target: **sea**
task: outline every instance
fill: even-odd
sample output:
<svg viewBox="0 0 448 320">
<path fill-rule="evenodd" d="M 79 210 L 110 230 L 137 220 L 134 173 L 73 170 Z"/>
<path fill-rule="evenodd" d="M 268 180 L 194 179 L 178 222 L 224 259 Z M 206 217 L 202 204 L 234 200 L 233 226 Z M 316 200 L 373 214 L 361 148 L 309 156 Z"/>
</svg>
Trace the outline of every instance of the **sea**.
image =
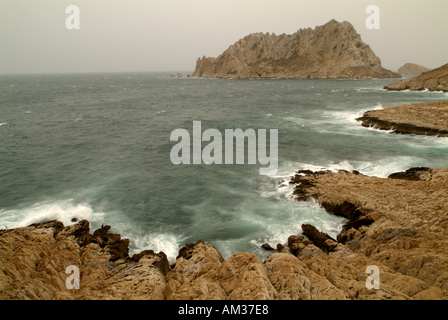
<svg viewBox="0 0 448 320">
<path fill-rule="evenodd" d="M 262 261 L 271 253 L 261 248 L 266 242 L 275 248 L 278 243 L 286 245 L 289 236 L 301 234 L 301 224 L 308 223 L 336 238 L 346 219 L 326 212 L 314 198 L 300 203 L 291 198 L 292 186 L 279 186 L 279 182 L 290 177 L 296 170 L 357 170 L 363 174 L 381 177 L 413 167 L 424 166 L 435 167 L 448 165 L 448 139 L 431 136 L 405 135 L 363 127 L 356 119 L 366 111 L 401 104 L 448 100 L 448 94 L 441 92 L 386 91 L 382 88 L 396 79 L 355 80 L 305 79 L 207 79 L 171 77 L 169 72 L 148 73 L 119 73 L 0 75 L 0 229 L 22 227 L 35 223 L 57 219 L 68 225 L 74 224 L 73 219 L 90 221 L 91 232 L 103 225 L 111 225 L 110 231 L 130 240 L 130 255 L 146 249 L 165 252 L 171 263 L 175 260 L 179 250 L 185 244 L 201 240 L 215 246 L 225 259 L 238 252 L 245 251 L 255 253 Z M 201 130 L 216 129 L 225 137 L 225 129 L 278 130 L 278 168 L 268 175 L 260 175 L 260 169 L 267 166 L 260 163 L 226 164 L 208 163 L 174 164 L 170 157 L 171 150 L 179 142 L 170 140 L 171 133 L 178 128 L 193 133 L 193 121 L 201 121 Z"/>
</svg>

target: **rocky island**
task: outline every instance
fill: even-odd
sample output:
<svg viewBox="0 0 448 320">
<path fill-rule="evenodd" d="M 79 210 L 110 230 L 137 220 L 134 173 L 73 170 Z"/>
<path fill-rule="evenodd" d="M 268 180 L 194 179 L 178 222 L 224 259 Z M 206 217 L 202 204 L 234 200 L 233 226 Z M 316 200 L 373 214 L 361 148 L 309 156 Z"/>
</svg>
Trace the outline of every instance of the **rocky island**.
<svg viewBox="0 0 448 320">
<path fill-rule="evenodd" d="M 407 63 L 398 69 L 398 73 L 402 74 L 403 75 L 419 75 L 424 72 L 428 71 L 432 70 L 431 69 L 415 64 L 411 63 Z"/>
<path fill-rule="evenodd" d="M 418 76 L 408 79 L 395 82 L 388 85 L 384 86 L 384 89 L 397 91 L 404 90 L 420 91 L 424 90 L 433 91 L 439 91 L 448 92 L 448 63 L 438 68 L 425 72 Z"/>
<path fill-rule="evenodd" d="M 301 202 L 311 197 L 315 197 L 330 214 L 342 215 L 349 219 L 335 240 L 307 223 L 282 243 L 263 263 L 254 253 L 240 252 L 225 260 L 214 246 L 201 240 L 188 244 L 181 249 L 175 262 L 170 266 L 165 253 L 147 250 L 129 257 L 129 240 L 109 232 L 110 226 L 104 226 L 90 234 L 89 222 L 84 220 L 67 227 L 58 221 L 43 222 L 26 227 L 0 231 L 0 299 L 127 299 L 178 300 L 209 299 L 226 300 L 281 300 L 448 299 L 448 168 L 412 168 L 404 172 L 393 174 L 386 179 L 362 175 L 358 172 L 297 171 L 289 180 L 279 182 L 279 187 L 294 184 L 293 198 Z M 80 288 L 68 289 L 66 268 L 73 265 L 80 269 Z M 379 288 L 368 288 L 368 267 L 373 265 L 379 269 Z"/>
<path fill-rule="evenodd" d="M 441 137 L 448 137 L 448 101 L 443 102 L 421 103 L 390 106 L 380 110 L 374 110 L 366 112 L 362 117 L 355 119 L 361 122 L 363 127 L 374 127 L 381 130 L 394 130 L 395 133 L 400 133 L 424 135 L 431 135 Z"/>
<path fill-rule="evenodd" d="M 257 33 L 251 34 L 241 39 L 231 46 L 217 58 L 199 58 L 196 63 L 196 68 L 191 77 L 212 78 L 337 78 L 354 79 L 377 78 L 401 78 L 401 75 L 382 68 L 380 59 L 374 53 L 370 47 L 362 41 L 360 36 L 349 22 L 345 21 L 341 23 L 333 19 L 324 25 L 314 28 L 301 29 L 291 35 L 281 35 Z"/>
</svg>

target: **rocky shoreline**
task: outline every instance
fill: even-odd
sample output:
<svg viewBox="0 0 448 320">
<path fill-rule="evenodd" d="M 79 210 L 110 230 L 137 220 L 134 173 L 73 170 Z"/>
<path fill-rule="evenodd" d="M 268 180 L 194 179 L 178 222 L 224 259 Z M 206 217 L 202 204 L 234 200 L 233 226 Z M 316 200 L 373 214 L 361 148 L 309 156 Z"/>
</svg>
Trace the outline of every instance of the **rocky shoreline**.
<svg viewBox="0 0 448 320">
<path fill-rule="evenodd" d="M 384 89 L 395 91 L 407 90 L 418 91 L 426 90 L 431 91 L 439 91 L 448 92 L 448 63 L 438 68 L 428 71 L 424 72 L 418 76 L 408 79 L 397 81 L 385 86 L 384 85 Z"/>
<path fill-rule="evenodd" d="M 52 221 L 9 230 L 0 230 L 0 299 L 121 299 L 184 300 L 201 299 L 212 300 L 265 300 L 404 299 L 448 299 L 448 237 L 448 168 L 413 168 L 405 172 L 393 174 L 386 179 L 362 175 L 358 172 L 298 171 L 290 179 L 279 183 L 279 188 L 291 183 L 295 186 L 292 195 L 298 201 L 305 201 L 310 197 L 316 198 L 330 214 L 343 215 L 349 219 L 335 240 L 313 226 L 304 224 L 301 229 L 287 239 L 263 263 L 254 253 L 240 252 L 225 260 L 214 246 L 201 240 L 188 244 L 180 250 L 175 262 L 170 266 L 165 254 L 147 250 L 129 257 L 129 241 L 109 232 L 109 226 L 104 226 L 90 234 L 88 220 L 65 227 L 60 221 Z M 65 269 L 70 265 L 78 266 L 80 271 L 80 289 L 67 289 Z M 378 267 L 380 274 L 380 289 L 368 289 L 366 268 L 372 265 Z"/>
<path fill-rule="evenodd" d="M 355 120 L 362 122 L 362 126 L 367 127 L 374 127 L 381 130 L 392 130 L 396 133 L 408 134 L 427 135 L 442 137 L 448 137 L 448 101 L 443 102 L 421 103 L 413 104 L 409 104 L 387 107 L 381 110 L 372 110 L 367 112 L 361 117 Z"/>
</svg>

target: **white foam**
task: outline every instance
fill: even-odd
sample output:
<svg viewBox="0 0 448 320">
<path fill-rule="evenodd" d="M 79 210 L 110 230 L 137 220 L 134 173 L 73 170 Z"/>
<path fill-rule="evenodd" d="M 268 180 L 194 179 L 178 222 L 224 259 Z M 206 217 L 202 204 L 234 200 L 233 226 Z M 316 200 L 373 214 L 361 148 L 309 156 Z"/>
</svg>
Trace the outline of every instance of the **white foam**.
<svg viewBox="0 0 448 320">
<path fill-rule="evenodd" d="M 128 238 L 136 238 L 131 240 L 130 251 L 130 257 L 134 254 L 139 253 L 145 250 L 153 250 L 154 252 L 158 252 L 162 251 L 166 254 L 168 259 L 170 263 L 174 262 L 177 256 L 180 249 L 180 244 L 185 238 L 180 235 L 176 235 L 172 233 L 166 233 L 150 232 L 143 236 L 133 236 Z M 123 234 L 122 237 L 127 238 L 126 234 Z"/>
<path fill-rule="evenodd" d="M 372 110 L 380 110 L 384 109 L 384 108 L 381 103 L 378 103 L 374 108 L 370 107 L 364 108 L 361 110 L 346 110 L 328 111 L 324 111 L 323 115 L 328 118 L 331 118 L 333 122 L 335 120 L 340 122 L 352 124 L 356 124 L 356 127 L 359 127 L 359 123 L 356 119 L 363 116 L 365 112 Z"/>
<path fill-rule="evenodd" d="M 372 110 L 383 110 L 384 108 L 381 103 L 377 103 L 379 104 Z"/>
<path fill-rule="evenodd" d="M 418 157 L 406 156 L 399 156 L 397 157 L 389 157 L 374 161 L 375 162 L 365 161 L 354 162 L 357 170 L 366 175 L 370 176 L 374 176 L 382 178 L 386 178 L 391 174 L 397 172 L 402 172 L 412 167 L 424 166 L 422 165 L 428 162 Z"/>
<path fill-rule="evenodd" d="M 262 223 L 264 231 L 258 238 L 249 240 L 251 244 L 258 249 L 256 252 L 259 256 L 266 257 L 269 253 L 260 248 L 262 244 L 267 243 L 275 249 L 278 242 L 286 246 L 288 237 L 292 235 L 296 235 L 301 233 L 301 225 L 305 223 L 311 224 L 321 231 L 328 233 L 331 237 L 336 237 L 343 225 L 348 219 L 336 216 L 325 211 L 317 200 L 313 198 L 309 198 L 306 202 L 301 202 L 289 201 L 287 205 L 280 203 L 280 210 L 275 216 L 265 220 L 259 218 L 259 223 Z"/>
<path fill-rule="evenodd" d="M 53 203 L 37 203 L 29 207 L 19 209 L 5 210 L 0 210 L 0 228 L 6 227 L 11 228 L 25 227 L 34 223 L 39 223 L 52 220 L 59 220 L 66 226 L 76 223 L 71 221 L 75 217 L 77 221 L 84 220 L 91 222 L 103 216 L 103 213 L 95 213 L 91 207 L 87 204 L 78 204 L 74 205 L 71 200 L 64 200 Z"/>
<path fill-rule="evenodd" d="M 348 160 L 344 160 L 338 164 L 334 164 L 330 165 L 328 169 L 334 172 L 339 172 L 337 171 L 344 170 L 349 172 L 353 172 L 354 168 L 353 167 L 349 162 Z"/>
<path fill-rule="evenodd" d="M 368 130 L 371 130 L 376 132 L 390 134 L 394 133 L 395 131 L 394 129 L 384 130 L 385 129 L 380 129 L 374 125 L 369 125 L 369 127 L 362 127 L 365 128 Z"/>
<path fill-rule="evenodd" d="M 353 111 L 347 110 L 345 111 L 339 111 L 327 112 L 323 113 L 328 117 L 330 117 L 334 120 L 338 120 L 343 122 L 354 123 L 356 122 L 356 118 L 357 118 L 361 117 L 364 113 L 364 111 Z"/>
<path fill-rule="evenodd" d="M 6 125 L 8 123 L 0 123 L 0 127 Z"/>
</svg>

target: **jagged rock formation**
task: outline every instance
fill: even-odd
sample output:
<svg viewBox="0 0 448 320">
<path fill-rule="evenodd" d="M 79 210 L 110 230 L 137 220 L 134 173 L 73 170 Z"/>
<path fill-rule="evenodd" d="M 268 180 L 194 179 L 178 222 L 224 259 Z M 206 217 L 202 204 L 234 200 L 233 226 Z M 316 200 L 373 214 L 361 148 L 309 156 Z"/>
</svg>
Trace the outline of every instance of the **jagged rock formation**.
<svg viewBox="0 0 448 320">
<path fill-rule="evenodd" d="M 84 220 L 66 228 L 60 221 L 53 221 L 32 225 L 28 227 L 0 231 L 0 299 L 47 299 L 164 299 L 165 276 L 169 269 L 169 265 L 166 255 L 148 250 L 132 257 L 128 256 L 129 239 L 121 239 L 120 234 L 108 234 L 109 226 L 103 227 L 95 231 L 93 235 L 89 235 L 89 222 Z M 70 276 L 64 272 L 69 265 L 78 266 L 80 271 L 80 289 L 66 289 L 66 279 Z"/>
<path fill-rule="evenodd" d="M 405 63 L 403 66 L 398 69 L 398 73 L 402 74 L 403 75 L 419 75 L 424 72 L 432 70 L 430 69 L 416 64 L 410 63 Z"/>
<path fill-rule="evenodd" d="M 257 33 L 248 35 L 231 46 L 217 58 L 199 58 L 196 63 L 196 67 L 193 77 L 214 78 L 401 78 L 401 75 L 382 68 L 380 60 L 373 52 L 369 46 L 364 43 L 351 24 L 345 21 L 341 23 L 332 20 L 322 26 L 318 26 L 314 30 L 310 28 L 302 29 L 291 35 L 281 35 Z"/>
<path fill-rule="evenodd" d="M 440 137 L 448 137 L 448 101 L 443 102 L 421 103 L 385 107 L 385 109 L 368 111 L 361 117 L 356 119 L 365 127 L 375 127 L 381 130 L 394 130 L 395 133 L 403 133 L 425 135 L 432 135 Z"/>
<path fill-rule="evenodd" d="M 337 238 L 339 244 L 326 255 L 309 244 L 309 240 L 299 236 L 290 237 L 289 244 L 291 251 L 312 270 L 327 279 L 351 298 L 361 298 L 360 284 L 355 273 L 367 264 L 378 266 L 381 272 L 381 290 L 385 289 L 389 290 L 370 297 L 383 299 L 390 295 L 395 298 L 432 299 L 448 299 L 448 254 L 446 250 L 448 225 L 448 168 L 411 168 L 405 172 L 390 175 L 387 179 L 365 176 L 356 172 L 352 173 L 341 171 L 337 173 L 326 171 L 307 173 L 297 173 L 288 181 L 295 185 L 293 193 L 296 200 L 304 200 L 311 196 L 317 198 L 326 210 L 350 218 Z M 283 180 L 279 185 L 285 185 Z"/>
<path fill-rule="evenodd" d="M 425 72 L 420 75 L 413 78 L 408 79 L 395 82 L 388 85 L 384 86 L 384 89 L 397 91 L 404 90 L 408 90 L 419 91 L 423 90 L 436 91 L 441 91 L 448 92 L 448 63 L 438 68 Z"/>
<path fill-rule="evenodd" d="M 54 221 L 8 230 L 0 230 L 0 299 L 183 299 L 285 300 L 410 299 L 448 299 L 448 169 L 444 168 L 412 168 L 403 173 L 396 173 L 386 179 L 366 176 L 357 172 L 299 171 L 287 181 L 282 181 L 278 185 L 295 184 L 293 195 L 299 201 L 315 196 L 327 211 L 349 218 L 336 240 L 310 225 L 302 224 L 302 229 L 287 239 L 287 248 L 278 243 L 276 251 L 263 262 L 254 254 L 246 252 L 237 253 L 225 260 L 214 246 L 201 240 L 188 244 L 180 250 L 176 260 L 170 267 L 165 254 L 146 250 L 129 258 L 128 241 L 115 234 L 110 234 L 108 225 L 90 233 L 87 220 L 64 228 L 61 222 Z M 71 264 L 80 268 L 80 289 L 67 289 L 65 269 Z M 376 265 L 380 273 L 379 289 L 367 289 L 367 266 Z"/>
</svg>

